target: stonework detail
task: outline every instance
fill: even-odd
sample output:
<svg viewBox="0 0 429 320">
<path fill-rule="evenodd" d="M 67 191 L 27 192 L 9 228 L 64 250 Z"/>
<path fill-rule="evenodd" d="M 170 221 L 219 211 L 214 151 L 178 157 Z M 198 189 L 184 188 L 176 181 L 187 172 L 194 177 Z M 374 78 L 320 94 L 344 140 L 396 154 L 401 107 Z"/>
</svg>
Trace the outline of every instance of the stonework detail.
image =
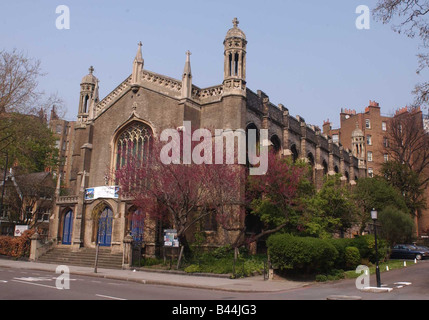
<svg viewBox="0 0 429 320">
<path fill-rule="evenodd" d="M 268 129 L 270 144 L 279 152 L 296 160 L 300 158 L 309 162 L 313 168 L 313 179 L 317 187 L 321 186 L 324 177 L 329 174 L 340 173 L 346 178 L 343 182 L 353 184 L 356 179 L 366 175 L 366 171 L 359 167 L 357 158 L 353 157 L 348 149 L 342 147 L 323 134 L 318 127 L 306 123 L 301 116 L 292 116 L 287 108 L 281 104 L 276 105 L 270 102 L 269 96 L 259 89 L 255 92 L 247 88 L 246 77 L 246 53 L 247 40 L 243 31 L 238 28 L 238 20 L 234 19 L 232 28 L 228 30 L 224 43 L 224 77 L 218 85 L 206 88 L 200 88 L 192 84 L 190 53 L 188 51 L 182 81 L 145 70 L 140 43 L 133 64 L 133 72 L 100 102 L 95 98 L 98 81 L 91 72 L 81 87 L 81 97 L 96 100 L 93 114 L 79 105 L 78 123 L 74 128 L 74 141 L 68 177 L 69 195 L 57 198 L 50 235 L 61 243 L 63 234 L 66 213 L 73 212 L 73 240 L 70 245 L 75 251 L 84 246 L 89 247 L 95 246 L 95 236 L 100 225 L 95 214 L 99 205 L 112 211 L 111 236 L 107 245 L 111 247 L 112 252 L 122 251 L 130 227 L 129 214 L 136 211 L 130 198 L 96 199 L 85 197 L 86 190 L 106 185 L 106 172 L 115 168 L 118 161 L 122 161 L 118 155 L 118 146 L 125 144 L 133 137 L 134 141 L 147 142 L 140 137 L 156 137 L 162 130 L 181 127 L 184 121 L 191 121 L 194 126 L 199 127 L 238 130 L 249 128 Z M 159 232 L 162 228 L 158 221 L 148 220 L 145 224 L 144 238 L 146 254 L 151 255 L 156 254 L 160 243 Z M 212 229 L 208 238 L 211 246 L 219 246 L 224 244 L 225 234 Z"/>
</svg>

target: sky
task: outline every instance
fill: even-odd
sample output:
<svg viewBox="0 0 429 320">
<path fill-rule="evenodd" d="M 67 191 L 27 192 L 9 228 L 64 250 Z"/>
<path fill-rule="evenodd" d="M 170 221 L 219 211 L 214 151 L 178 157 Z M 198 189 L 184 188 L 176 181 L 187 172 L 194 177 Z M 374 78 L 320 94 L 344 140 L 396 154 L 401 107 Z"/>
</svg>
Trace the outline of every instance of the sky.
<svg viewBox="0 0 429 320">
<path fill-rule="evenodd" d="M 361 15 L 355 11 L 360 4 L 373 9 L 377 0 L 304 0 L 300 1 L 280 0 L 185 0 L 141 1 L 85 0 L 45 0 L 41 1 L 25 0 L 8 1 L 0 0 L 1 19 L 0 24 L 0 50 L 10 51 L 15 48 L 40 61 L 42 70 L 46 74 L 39 82 L 39 88 L 47 93 L 55 93 L 64 100 L 65 119 L 74 121 L 77 116 L 80 82 L 92 64 L 95 69 L 94 75 L 100 80 L 100 98 L 102 99 L 131 74 L 133 61 L 137 51 L 137 44 L 141 40 L 145 69 L 180 80 L 188 49 L 192 52 L 191 60 L 194 85 L 202 88 L 220 84 L 223 80 L 223 40 L 235 16 L 240 22 L 239 26 L 247 36 L 247 87 L 253 91 L 263 90 L 274 104 L 282 104 L 289 109 L 291 115 L 299 115 L 309 124 L 322 126 L 324 120 L 330 119 L 334 128 L 339 127 L 339 114 L 342 108 L 353 109 L 362 113 L 371 100 L 379 102 L 382 114 L 392 114 L 396 110 L 413 102 L 412 90 L 417 83 L 425 81 L 425 74 L 416 75 L 419 42 L 392 31 L 391 25 L 384 25 L 371 18 L 369 29 L 358 30 L 355 20 Z M 58 29 L 55 22 L 60 15 L 55 9 L 60 5 L 66 5 L 70 10 L 70 29 Z"/>
</svg>

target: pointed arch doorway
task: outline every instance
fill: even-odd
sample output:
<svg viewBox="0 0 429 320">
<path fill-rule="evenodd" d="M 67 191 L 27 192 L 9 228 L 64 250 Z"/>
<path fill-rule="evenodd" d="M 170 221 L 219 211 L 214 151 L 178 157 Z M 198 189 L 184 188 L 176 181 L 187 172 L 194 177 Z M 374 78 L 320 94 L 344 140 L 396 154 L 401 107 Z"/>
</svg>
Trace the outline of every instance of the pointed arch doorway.
<svg viewBox="0 0 429 320">
<path fill-rule="evenodd" d="M 72 241 L 73 221 L 73 210 L 70 209 L 65 212 L 64 216 L 63 225 L 62 240 L 62 244 L 67 245 L 71 245 Z"/>
<path fill-rule="evenodd" d="M 98 218 L 98 225 L 96 237 L 97 237 L 97 242 L 100 246 L 107 247 L 111 245 L 112 235 L 113 213 L 112 209 L 109 207 L 105 205 Z"/>
</svg>

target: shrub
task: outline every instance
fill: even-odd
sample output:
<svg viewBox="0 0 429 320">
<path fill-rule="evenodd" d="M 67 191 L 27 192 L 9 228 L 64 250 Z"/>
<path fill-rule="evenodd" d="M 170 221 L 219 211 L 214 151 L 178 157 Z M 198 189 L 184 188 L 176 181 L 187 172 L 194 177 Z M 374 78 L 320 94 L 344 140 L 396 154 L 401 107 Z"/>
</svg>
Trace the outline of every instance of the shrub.
<svg viewBox="0 0 429 320">
<path fill-rule="evenodd" d="M 379 214 L 379 221 L 383 226 L 380 230 L 380 235 L 385 239 L 392 245 L 395 243 L 406 242 L 404 243 L 411 242 L 415 227 L 414 222 L 410 215 L 391 206 L 388 206 L 382 210 Z"/>
<path fill-rule="evenodd" d="M 346 257 L 346 248 L 352 246 L 354 246 L 354 239 L 348 238 L 336 238 L 334 239 L 329 239 L 328 241 L 335 247 L 338 252 L 338 254 L 337 258 L 334 263 L 335 267 L 343 269 L 347 268 Z"/>
<path fill-rule="evenodd" d="M 375 244 L 375 239 L 373 235 L 364 235 L 366 236 L 361 236 L 354 239 L 354 246 L 358 248 L 362 259 L 366 259 L 375 264 L 376 259 Z M 383 261 L 387 258 L 389 251 L 389 244 L 384 240 L 379 238 L 377 239 L 378 249 L 378 255 L 379 261 Z"/>
<path fill-rule="evenodd" d="M 338 255 L 338 251 L 336 249 L 329 241 L 317 238 L 303 237 L 298 237 L 287 234 L 277 234 L 269 237 L 267 241 L 267 245 L 272 263 L 280 269 L 283 270 L 291 269 L 308 273 L 321 272 L 325 272 L 333 267 Z"/>
<path fill-rule="evenodd" d="M 198 272 L 220 274 L 230 274 L 234 272 L 234 253 L 228 246 L 215 249 L 210 252 L 206 252 L 199 257 L 198 260 L 194 260 L 189 266 L 184 269 L 185 272 L 192 273 Z M 235 263 L 235 277 L 245 277 L 257 273 L 262 274 L 264 267 L 264 261 L 266 261 L 266 256 L 254 255 L 250 255 L 246 254 L 245 250 L 240 250 L 240 253 Z"/>
<path fill-rule="evenodd" d="M 229 258 L 233 256 L 233 250 L 230 245 L 226 245 L 215 249 L 209 253 L 207 254 L 210 256 L 216 259 Z"/>
<path fill-rule="evenodd" d="M 302 273 L 325 273 L 329 279 L 333 277 L 338 279 L 337 275 L 332 276 L 333 269 L 353 269 L 364 261 L 375 263 L 375 241 L 374 236 L 370 235 L 349 239 L 324 239 L 293 236 L 289 234 L 276 234 L 269 237 L 267 241 L 268 251 L 273 265 L 281 270 L 292 270 Z M 379 239 L 378 244 L 379 261 L 383 261 L 388 256 L 389 247 L 386 241 Z"/>
<path fill-rule="evenodd" d="M 29 257 L 31 242 L 30 238 L 34 234 L 34 230 L 26 230 L 22 235 L 18 237 L 4 236 L 0 236 L 0 255 L 4 255 L 18 258 L 23 257 Z"/>
<path fill-rule="evenodd" d="M 317 276 L 316 274 L 315 281 L 318 282 L 324 282 L 328 281 L 328 277 L 327 276 L 322 274 L 318 274 Z"/>
<path fill-rule="evenodd" d="M 354 269 L 360 264 L 361 260 L 359 249 L 355 247 L 346 247 L 345 250 L 345 263 L 347 268 L 350 269 Z"/>
<path fill-rule="evenodd" d="M 198 265 L 194 264 L 193 264 L 189 266 L 184 269 L 185 272 L 190 273 L 200 272 L 200 269 Z"/>
</svg>

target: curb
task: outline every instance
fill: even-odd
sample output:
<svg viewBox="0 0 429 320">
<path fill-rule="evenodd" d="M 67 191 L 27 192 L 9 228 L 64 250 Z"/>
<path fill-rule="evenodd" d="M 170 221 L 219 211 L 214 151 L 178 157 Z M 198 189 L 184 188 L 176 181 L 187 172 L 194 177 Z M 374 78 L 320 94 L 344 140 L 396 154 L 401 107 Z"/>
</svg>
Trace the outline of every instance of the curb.
<svg viewBox="0 0 429 320">
<path fill-rule="evenodd" d="M 394 289 L 390 288 L 384 287 L 365 287 L 361 289 L 359 289 L 363 292 L 379 293 L 383 293 L 390 292 Z"/>
<path fill-rule="evenodd" d="M 148 272 L 157 273 L 162 273 L 171 274 L 182 275 L 191 276 L 206 277 L 217 278 L 228 279 L 232 279 L 231 276 L 233 275 L 229 274 L 222 274 L 202 273 L 188 273 L 184 271 L 176 270 L 170 270 L 154 269 L 142 267 L 129 267 L 131 268 L 123 269 L 124 270 L 132 270 Z"/>
<path fill-rule="evenodd" d="M 175 282 L 158 280 L 144 279 L 140 279 L 126 276 L 110 275 L 94 273 L 83 272 L 77 271 L 70 271 L 70 274 L 100 278 L 133 282 L 141 284 L 170 286 L 188 288 L 195 289 L 199 289 L 219 291 L 227 292 L 246 293 L 271 293 L 278 292 L 286 290 L 285 288 L 269 290 L 247 288 L 243 289 L 237 289 L 221 287 L 216 287 L 207 285 L 186 283 L 180 282 Z M 307 285 L 303 285 L 298 287 L 303 287 Z M 229 279 L 232 280 L 237 280 L 235 279 Z"/>
<path fill-rule="evenodd" d="M 362 300 L 362 297 L 358 296 L 353 296 L 337 295 L 327 296 L 327 300 Z"/>
<path fill-rule="evenodd" d="M 96 273 L 85 271 L 70 270 L 70 275 L 76 275 L 116 280 L 133 282 L 141 284 L 158 285 L 179 287 L 195 289 L 201 289 L 218 291 L 244 293 L 272 293 L 287 290 L 287 288 L 271 289 L 272 290 L 260 289 L 254 289 L 247 287 L 242 289 L 234 288 L 230 288 L 213 286 L 200 284 L 169 281 L 147 279 L 143 279 L 135 277 L 116 275 L 103 274 L 102 272 Z M 0 267 L 12 269 L 22 269 L 49 272 L 55 272 L 56 266 L 55 264 L 44 264 L 48 267 L 30 266 L 31 262 L 24 261 L 30 265 L 24 267 L 20 266 L 16 266 L 2 265 L 0 262 Z M 224 277 L 218 277 L 221 279 L 233 281 L 238 279 L 232 279 Z M 182 275 L 192 276 L 192 274 L 185 274 Z M 197 276 L 203 276 L 203 273 Z M 117 271 L 119 269 L 111 269 Z M 73 267 L 79 267 L 78 265 Z M 234 286 L 234 283 L 230 284 Z M 298 287 L 304 287 L 304 285 Z"/>
</svg>

